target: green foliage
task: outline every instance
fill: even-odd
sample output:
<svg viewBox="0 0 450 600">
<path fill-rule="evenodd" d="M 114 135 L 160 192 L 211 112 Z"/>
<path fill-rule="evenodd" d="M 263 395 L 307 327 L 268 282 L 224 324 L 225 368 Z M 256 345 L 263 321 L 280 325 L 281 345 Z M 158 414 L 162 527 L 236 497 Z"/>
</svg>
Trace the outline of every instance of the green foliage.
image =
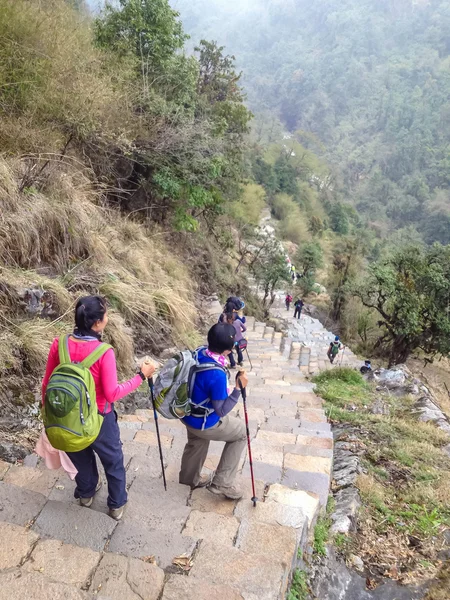
<svg viewBox="0 0 450 600">
<path fill-rule="evenodd" d="M 266 306 L 268 301 L 272 304 L 275 298 L 275 292 L 278 285 L 282 282 L 288 282 L 291 280 L 289 271 L 286 266 L 286 261 L 285 256 L 278 242 L 270 237 L 266 236 L 262 242 L 260 251 L 257 254 L 257 259 L 252 263 L 251 268 L 258 286 L 262 287 L 264 293 L 263 300 L 263 305 Z"/>
<path fill-rule="evenodd" d="M 295 261 L 297 268 L 301 267 L 303 276 L 314 275 L 315 271 L 323 266 L 323 251 L 321 245 L 315 241 L 313 242 L 309 242 L 301 245 L 295 257 Z"/>
<path fill-rule="evenodd" d="M 288 593 L 287 600 L 307 600 L 308 596 L 309 590 L 307 582 L 307 574 L 304 570 L 297 569 L 294 573 L 292 582 L 291 587 Z"/>
<path fill-rule="evenodd" d="M 171 9 L 167 0 L 119 0 L 117 7 L 107 2 L 101 17 L 95 20 L 95 32 L 98 45 L 110 49 L 119 55 L 132 55 L 137 61 L 144 74 L 160 72 L 177 51 L 181 49 L 188 38 L 184 33 L 179 17 L 179 13 Z"/>
<path fill-rule="evenodd" d="M 380 316 L 379 324 L 383 332 L 379 339 L 379 344 L 388 343 L 390 350 L 390 364 L 397 364 L 405 361 L 414 350 L 420 349 L 432 356 L 436 354 L 446 355 L 450 350 L 450 322 L 449 309 L 450 287 L 450 246 L 444 247 L 435 243 L 432 247 L 412 246 L 395 250 L 393 254 L 370 267 L 368 276 L 353 287 L 353 292 L 366 307 L 376 310 Z"/>
<path fill-rule="evenodd" d="M 247 224 L 257 227 L 260 221 L 262 211 L 265 206 L 265 200 L 266 194 L 264 188 L 257 184 L 248 184 L 244 186 L 242 197 L 238 201 L 234 202 L 230 205 L 230 212 L 233 217 L 238 223 Z"/>
<path fill-rule="evenodd" d="M 314 529 L 314 539 L 313 544 L 314 552 L 320 556 L 326 556 L 326 544 L 329 538 L 329 532 L 331 524 L 331 521 L 328 516 L 322 517 L 320 515 Z"/>
</svg>

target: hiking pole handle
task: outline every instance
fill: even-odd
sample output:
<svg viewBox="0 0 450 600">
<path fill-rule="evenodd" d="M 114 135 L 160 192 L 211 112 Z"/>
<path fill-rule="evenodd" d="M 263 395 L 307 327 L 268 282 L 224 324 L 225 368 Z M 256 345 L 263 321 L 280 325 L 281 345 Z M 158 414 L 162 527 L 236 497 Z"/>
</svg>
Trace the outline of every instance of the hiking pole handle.
<svg viewBox="0 0 450 600">
<path fill-rule="evenodd" d="M 165 473 L 164 462 L 162 451 L 161 439 L 160 436 L 158 419 L 155 401 L 154 394 L 154 386 L 153 377 L 148 378 L 148 383 L 150 391 L 151 397 L 154 416 L 159 451 L 161 466 L 164 487 L 167 492 L 167 485 Z"/>
</svg>

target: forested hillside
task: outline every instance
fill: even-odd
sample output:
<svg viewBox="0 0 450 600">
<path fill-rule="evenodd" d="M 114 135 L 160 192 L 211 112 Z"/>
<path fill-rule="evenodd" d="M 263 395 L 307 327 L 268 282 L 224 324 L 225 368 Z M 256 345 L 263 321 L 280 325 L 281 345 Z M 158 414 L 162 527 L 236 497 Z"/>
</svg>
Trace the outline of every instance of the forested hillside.
<svg viewBox="0 0 450 600">
<path fill-rule="evenodd" d="M 381 238 L 393 231 L 413 226 L 406 232 L 409 239 L 423 238 L 427 242 L 450 242 L 450 2 L 446 0 L 315 0 L 246 0 L 237 4 L 219 0 L 173 0 L 173 5 L 180 11 L 186 29 L 196 41 L 202 38 L 215 39 L 237 57 L 238 66 L 243 69 L 243 82 L 252 111 L 274 131 L 273 120 L 278 117 L 286 129 L 297 134 L 299 139 L 311 149 L 325 157 L 332 167 L 335 190 L 344 201 L 351 201 L 363 219 L 370 223 Z"/>
</svg>

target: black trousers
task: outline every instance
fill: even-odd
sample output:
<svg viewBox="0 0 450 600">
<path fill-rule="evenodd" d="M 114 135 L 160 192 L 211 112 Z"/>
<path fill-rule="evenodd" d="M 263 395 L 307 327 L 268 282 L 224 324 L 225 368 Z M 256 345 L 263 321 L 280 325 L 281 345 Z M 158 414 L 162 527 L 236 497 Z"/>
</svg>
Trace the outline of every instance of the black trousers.
<svg viewBox="0 0 450 600">
<path fill-rule="evenodd" d="M 297 318 L 297 314 L 298 315 L 298 319 L 300 319 L 302 310 L 302 307 L 296 307 L 295 310 L 294 314 L 294 318 Z"/>
<path fill-rule="evenodd" d="M 238 345 L 234 346 L 234 350 L 236 350 L 237 354 L 238 363 L 242 363 L 243 361 L 243 354 L 241 349 L 237 346 Z M 233 351 L 232 351 L 229 356 L 230 362 L 230 366 L 232 367 L 236 366 L 236 363 Z"/>
</svg>

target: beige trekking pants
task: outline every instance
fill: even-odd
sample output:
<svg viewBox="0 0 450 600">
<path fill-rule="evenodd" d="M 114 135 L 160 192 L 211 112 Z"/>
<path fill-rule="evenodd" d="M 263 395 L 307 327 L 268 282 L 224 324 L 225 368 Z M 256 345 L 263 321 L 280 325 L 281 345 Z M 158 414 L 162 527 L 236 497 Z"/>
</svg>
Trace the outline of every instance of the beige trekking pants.
<svg viewBox="0 0 450 600">
<path fill-rule="evenodd" d="M 246 428 L 243 420 L 232 416 L 225 416 L 213 427 L 202 431 L 186 426 L 188 439 L 183 453 L 179 478 L 179 483 L 194 486 L 200 481 L 202 469 L 207 456 L 210 441 L 226 441 L 213 481 L 216 486 L 230 487 L 233 485 L 242 453 L 246 445 Z"/>
</svg>

